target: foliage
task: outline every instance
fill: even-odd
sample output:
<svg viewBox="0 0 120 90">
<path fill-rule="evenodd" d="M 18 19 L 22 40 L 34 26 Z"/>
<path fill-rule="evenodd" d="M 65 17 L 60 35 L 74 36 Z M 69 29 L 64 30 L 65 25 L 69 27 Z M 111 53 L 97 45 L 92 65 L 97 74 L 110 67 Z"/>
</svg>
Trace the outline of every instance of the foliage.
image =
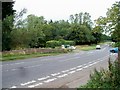
<svg viewBox="0 0 120 90">
<path fill-rule="evenodd" d="M 47 48 L 48 47 L 56 48 L 54 47 L 59 46 L 61 45 L 60 41 L 52 40 L 51 41 L 47 41 L 46 44 Z"/>
<path fill-rule="evenodd" d="M 89 13 L 81 13 L 73 15 L 72 15 L 74 18 L 73 22 L 70 23 L 67 19 L 67 21 L 63 20 L 55 21 L 49 20 L 51 21 L 46 21 L 43 16 L 41 16 L 39 17 L 32 14 L 27 16 L 27 18 L 23 19 L 22 18 L 23 14 L 25 14 L 27 10 L 25 9 L 22 10 L 22 11 L 15 14 L 15 17 L 14 28 L 11 32 L 12 44 L 12 49 L 21 48 L 29 48 L 27 47 L 36 48 L 43 47 L 48 46 L 46 47 L 51 46 L 49 47 L 60 46 L 62 42 L 62 44 L 68 44 L 72 45 L 79 44 L 91 44 L 95 43 L 95 36 L 93 35 L 92 24 Z M 58 40 L 54 42 L 50 40 Z M 49 45 L 48 43 L 53 43 Z M 60 42 L 57 41 L 61 40 L 60 41 Z M 101 37 L 96 37 L 99 38 Z M 73 42 L 74 40 L 74 44 Z M 66 40 L 68 41 L 65 41 Z"/>
<path fill-rule="evenodd" d="M 120 2 L 117 2 L 114 4 L 113 5 L 108 11 L 107 14 L 108 22 L 110 23 L 111 21 L 111 24 L 108 25 L 110 25 L 112 30 L 113 30 L 112 33 L 112 37 L 116 42 L 120 42 Z"/>
<path fill-rule="evenodd" d="M 95 42 L 96 44 L 100 42 L 102 37 L 100 36 L 102 36 L 102 32 L 103 28 L 100 26 L 95 26 L 92 31 L 92 34 L 95 38 Z"/>
<path fill-rule="evenodd" d="M 63 44 L 68 44 L 73 45 L 78 44 L 76 45 L 85 44 L 92 44 L 97 43 L 101 41 L 102 33 L 101 26 L 100 28 L 96 28 L 100 26 L 98 26 L 94 28 L 92 26 L 93 24 L 91 20 L 91 16 L 87 12 L 83 13 L 82 12 L 78 14 L 70 15 L 70 20 L 63 20 L 55 21 L 49 20 L 51 21 L 46 21 L 43 16 L 36 16 L 32 14 L 27 16 L 28 17 L 24 19 L 22 18 L 23 16 L 27 11 L 26 9 L 21 10 L 23 11 L 17 12 L 14 16 L 14 29 L 12 25 L 11 28 L 6 29 L 8 32 L 10 29 L 10 33 L 9 35 L 5 34 L 4 33 L 4 37 L 10 37 L 10 44 L 4 40 L 2 40 L 6 42 L 4 46 L 3 44 L 3 48 L 6 45 L 10 45 L 9 48 L 10 46 L 9 51 L 10 49 L 25 48 L 34 48 L 45 47 L 45 46 L 54 48 L 55 46 L 59 46 Z M 8 23 L 7 21 L 5 22 Z M 10 24 L 6 24 L 8 25 Z M 8 50 L 7 48 L 6 50 Z"/>
<path fill-rule="evenodd" d="M 119 47 L 120 46 L 120 42 L 116 42 L 115 45 L 115 47 Z"/>
<path fill-rule="evenodd" d="M 120 66 L 118 62 L 117 61 L 113 63 L 109 61 L 109 70 L 105 70 L 103 69 L 100 71 L 98 71 L 95 69 L 94 73 L 90 75 L 90 79 L 86 85 L 79 87 L 82 88 L 120 88 L 120 76 L 119 78 L 120 74 Z"/>
<path fill-rule="evenodd" d="M 46 46 L 49 47 L 55 48 L 56 46 L 67 45 L 74 45 L 75 44 L 74 41 L 70 41 L 61 39 L 62 40 L 56 41 L 58 40 L 54 40 L 48 41 L 46 42 Z"/>
<path fill-rule="evenodd" d="M 13 6 L 14 2 L 2 2 L 2 51 L 5 50 L 10 50 L 12 45 L 11 44 L 11 35 L 10 35 L 13 28 L 13 24 L 14 18 L 13 13 L 14 15 L 15 10 L 13 10 Z"/>
<path fill-rule="evenodd" d="M 111 36 L 112 40 L 113 41 L 117 43 L 115 44 L 119 47 L 118 58 L 119 63 L 120 61 L 120 43 L 119 45 L 120 39 L 120 1 L 115 2 L 112 6 L 112 7 L 109 8 L 106 14 L 108 16 L 106 17 L 100 17 L 97 21 L 98 26 L 100 26 L 108 33 L 109 32 Z"/>
<path fill-rule="evenodd" d="M 76 44 L 80 45 L 81 44 L 88 44 L 92 43 L 93 40 L 94 42 L 94 37 L 93 37 L 91 32 L 85 25 L 81 25 L 75 24 L 77 25 L 73 25 L 71 28 L 71 32 L 68 36 L 69 40 L 74 40 Z"/>
<path fill-rule="evenodd" d="M 61 43 L 61 45 L 75 45 L 75 42 L 73 41 L 61 39 L 59 40 Z"/>
<path fill-rule="evenodd" d="M 23 59 L 37 57 L 47 56 L 56 55 L 63 53 L 67 53 L 63 50 L 57 49 L 37 49 L 39 48 L 35 49 L 33 48 L 31 49 L 17 50 L 13 51 L 15 50 L 11 51 L 3 52 L 2 57 L 2 61 L 7 61 L 14 60 Z"/>
<path fill-rule="evenodd" d="M 14 1 L 10 2 L 2 2 L 2 21 L 8 16 L 10 16 L 14 14 L 15 13 L 15 9 L 14 11 L 13 8 Z"/>
</svg>

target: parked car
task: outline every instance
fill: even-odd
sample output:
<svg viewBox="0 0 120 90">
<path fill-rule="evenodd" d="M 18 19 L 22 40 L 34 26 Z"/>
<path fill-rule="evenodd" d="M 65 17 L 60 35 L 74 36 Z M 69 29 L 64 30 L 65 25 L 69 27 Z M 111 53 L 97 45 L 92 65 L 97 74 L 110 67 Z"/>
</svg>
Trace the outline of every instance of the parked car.
<svg viewBox="0 0 120 90">
<path fill-rule="evenodd" d="M 69 48 L 71 46 L 69 45 L 65 45 L 64 44 L 65 48 Z"/>
<path fill-rule="evenodd" d="M 117 47 L 110 49 L 110 52 L 113 53 L 118 53 L 118 47 Z"/>
<path fill-rule="evenodd" d="M 74 46 L 70 46 L 69 49 L 75 50 L 77 48 Z"/>
<path fill-rule="evenodd" d="M 77 48 L 75 46 L 65 45 L 61 45 L 62 50 L 63 49 L 67 48 L 68 49 L 75 50 Z"/>
<path fill-rule="evenodd" d="M 101 49 L 101 46 L 100 45 L 96 45 L 96 49 Z"/>
</svg>

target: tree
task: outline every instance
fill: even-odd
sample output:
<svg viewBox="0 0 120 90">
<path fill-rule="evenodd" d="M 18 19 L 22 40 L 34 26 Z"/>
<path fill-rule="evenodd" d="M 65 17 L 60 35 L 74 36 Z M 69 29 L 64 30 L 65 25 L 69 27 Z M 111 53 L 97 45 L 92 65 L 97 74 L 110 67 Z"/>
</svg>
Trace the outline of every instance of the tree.
<svg viewBox="0 0 120 90">
<path fill-rule="evenodd" d="M 30 31 L 30 37 L 29 38 L 31 39 L 30 44 L 29 42 L 30 47 L 42 47 L 46 45 L 44 45 L 45 43 L 45 34 L 43 32 L 43 26 L 46 24 L 43 16 L 39 17 L 38 17 L 34 15 L 30 15 L 27 17 L 27 21 L 26 28 L 29 33 Z"/>
<path fill-rule="evenodd" d="M 79 24 L 72 26 L 71 28 L 71 32 L 68 37 L 69 37 L 69 40 L 74 40 L 76 44 L 80 45 L 81 44 L 91 44 L 91 43 L 93 40 L 94 39 L 90 30 L 84 25 L 77 25 Z"/>
<path fill-rule="evenodd" d="M 102 31 L 103 33 L 103 28 L 100 26 L 95 26 L 92 31 L 92 35 L 94 36 L 95 40 L 95 42 L 96 44 L 100 42 L 101 41 Z"/>
<path fill-rule="evenodd" d="M 108 25 L 112 28 L 110 29 L 112 34 L 112 35 L 114 39 L 115 39 L 117 40 L 115 40 L 119 48 L 118 57 L 118 61 L 120 64 L 120 1 L 115 3 L 114 3 L 110 9 L 108 9 L 107 14 L 107 18 L 108 20 L 107 21 Z M 115 38 L 114 37 L 115 35 Z"/>
<path fill-rule="evenodd" d="M 26 20 L 24 19 L 23 21 L 23 16 L 27 11 L 28 10 L 24 8 L 19 12 L 15 13 L 14 18 L 14 28 L 21 28 L 25 27 Z"/>
<path fill-rule="evenodd" d="M 81 12 L 81 13 L 73 15 L 70 15 L 70 23 L 71 21 L 70 26 L 70 34 L 68 34 L 69 41 L 70 40 L 75 40 L 76 44 L 89 44 L 93 43 L 95 39 L 93 35 L 92 34 L 92 24 L 93 26 L 91 19 L 91 15 L 90 17 L 89 13 L 86 12 L 84 13 Z"/>
<path fill-rule="evenodd" d="M 14 14 L 15 12 L 15 10 L 13 10 L 13 6 L 14 2 L 2 2 L 2 21 L 8 16 L 10 16 Z"/>
<path fill-rule="evenodd" d="M 83 12 L 79 13 L 79 23 L 80 25 L 84 22 L 82 21 L 83 19 L 83 13 L 81 13 Z"/>
<path fill-rule="evenodd" d="M 73 23 L 74 23 L 74 15 L 70 15 L 70 22 Z"/>
<path fill-rule="evenodd" d="M 14 9 L 13 11 L 13 6 L 14 2 L 2 2 L 2 51 L 5 50 L 10 50 L 11 48 L 11 35 L 10 35 L 13 28 L 14 15 L 15 11 Z"/>
</svg>

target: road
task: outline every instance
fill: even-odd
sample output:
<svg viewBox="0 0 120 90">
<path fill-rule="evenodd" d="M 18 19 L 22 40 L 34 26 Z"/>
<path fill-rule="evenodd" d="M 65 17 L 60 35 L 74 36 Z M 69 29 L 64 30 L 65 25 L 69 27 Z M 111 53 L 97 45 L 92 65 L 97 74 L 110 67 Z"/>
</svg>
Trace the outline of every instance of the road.
<svg viewBox="0 0 120 90">
<path fill-rule="evenodd" d="M 57 81 L 62 80 L 63 83 L 65 79 L 63 78 L 66 78 L 72 75 L 73 76 L 79 72 L 84 71 L 84 70 L 101 62 L 106 61 L 106 63 L 108 59 L 110 52 L 109 54 L 109 49 L 108 45 L 103 45 L 101 50 L 100 50 L 82 51 L 74 53 L 63 54 L 55 56 L 50 56 L 34 58 L 22 60 L 13 61 L 5 62 L 2 63 L 2 87 L 5 88 L 29 88 L 44 87 L 48 85 L 52 82 L 55 86 L 55 83 L 57 83 Z"/>
</svg>

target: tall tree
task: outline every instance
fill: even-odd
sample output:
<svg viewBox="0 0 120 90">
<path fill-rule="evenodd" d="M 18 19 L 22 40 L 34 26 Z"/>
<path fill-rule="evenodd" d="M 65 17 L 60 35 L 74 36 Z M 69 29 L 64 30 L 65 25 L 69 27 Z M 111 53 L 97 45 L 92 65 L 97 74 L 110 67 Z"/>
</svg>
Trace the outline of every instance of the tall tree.
<svg viewBox="0 0 120 90">
<path fill-rule="evenodd" d="M 83 12 L 79 13 L 79 23 L 80 25 L 84 22 L 82 22 L 83 18 L 83 13 L 81 13 Z"/>
<path fill-rule="evenodd" d="M 27 22 L 26 27 L 28 31 L 29 33 L 30 31 L 31 36 L 30 34 L 31 38 L 30 36 L 31 40 L 29 45 L 31 46 L 29 47 L 43 47 L 45 42 L 44 40 L 45 36 L 45 34 L 43 32 L 43 27 L 45 23 L 44 17 L 43 16 L 39 17 L 34 15 L 29 15 L 27 18 Z"/>
<path fill-rule="evenodd" d="M 74 15 L 70 15 L 70 22 L 73 23 L 74 23 Z"/>
<path fill-rule="evenodd" d="M 2 2 L 2 50 L 10 50 L 11 48 L 11 35 L 10 34 L 13 28 L 13 25 L 14 17 L 13 17 L 15 10 L 13 10 L 13 6 L 14 2 Z"/>
<path fill-rule="evenodd" d="M 115 37 L 118 48 L 119 46 L 118 60 L 120 64 L 120 1 L 115 3 L 114 3 L 110 9 L 108 9 L 107 15 L 108 23 L 111 28 L 112 29 L 110 29 L 114 37 L 113 38 Z"/>
<path fill-rule="evenodd" d="M 103 28 L 100 26 L 95 26 L 92 31 L 92 35 L 94 36 L 95 40 L 95 42 L 96 44 L 100 42 L 101 41 L 102 31 L 103 33 Z"/>
</svg>

